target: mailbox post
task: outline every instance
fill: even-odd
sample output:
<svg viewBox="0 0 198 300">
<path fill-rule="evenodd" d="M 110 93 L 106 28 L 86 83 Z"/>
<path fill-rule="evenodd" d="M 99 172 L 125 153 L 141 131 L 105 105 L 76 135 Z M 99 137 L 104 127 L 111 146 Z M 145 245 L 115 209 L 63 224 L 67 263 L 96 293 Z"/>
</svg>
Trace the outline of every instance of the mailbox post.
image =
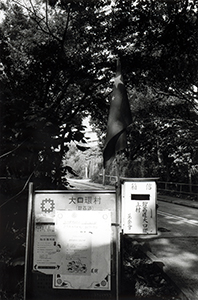
<svg viewBox="0 0 198 300">
<path fill-rule="evenodd" d="M 138 178 L 133 178 L 122 179 L 122 226 L 124 234 L 137 234 L 141 235 L 150 234 L 157 234 L 156 199 L 156 185 L 155 178 Z"/>
</svg>

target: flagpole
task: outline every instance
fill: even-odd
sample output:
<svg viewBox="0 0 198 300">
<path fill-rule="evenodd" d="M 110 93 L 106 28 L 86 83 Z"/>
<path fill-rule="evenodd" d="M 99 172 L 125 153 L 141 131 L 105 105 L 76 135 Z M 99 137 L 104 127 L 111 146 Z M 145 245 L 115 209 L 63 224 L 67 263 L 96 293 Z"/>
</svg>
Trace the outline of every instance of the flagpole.
<svg viewBox="0 0 198 300">
<path fill-rule="evenodd" d="M 107 126 L 107 133 L 103 152 L 103 156 L 104 168 L 107 161 L 116 156 L 116 171 L 117 175 L 116 196 L 116 233 L 117 237 L 116 246 L 116 300 L 119 300 L 119 292 L 121 285 L 121 280 L 122 269 L 121 267 L 122 261 L 120 253 L 121 253 L 121 242 L 123 242 L 123 238 L 121 221 L 121 208 L 121 191 L 120 168 L 120 156 L 118 153 L 126 148 L 126 129 L 132 122 L 132 117 L 126 89 L 124 83 L 121 70 L 121 64 L 119 58 L 117 58 L 116 76 L 115 76 L 111 99 L 108 119 Z M 105 181 L 103 172 L 103 174 L 103 184 Z"/>
<path fill-rule="evenodd" d="M 103 180 L 102 178 L 103 182 L 103 186 L 105 186 L 105 168 L 103 168 Z"/>
<path fill-rule="evenodd" d="M 121 191 L 120 172 L 120 156 L 118 153 L 116 156 L 116 173 L 117 177 L 116 194 L 116 206 L 117 224 L 118 224 L 117 231 L 117 241 L 116 246 L 117 244 L 117 249 L 116 262 L 117 270 L 116 275 L 117 273 L 116 279 L 117 291 L 117 295 L 116 300 L 119 300 L 119 297 L 121 289 Z"/>
</svg>

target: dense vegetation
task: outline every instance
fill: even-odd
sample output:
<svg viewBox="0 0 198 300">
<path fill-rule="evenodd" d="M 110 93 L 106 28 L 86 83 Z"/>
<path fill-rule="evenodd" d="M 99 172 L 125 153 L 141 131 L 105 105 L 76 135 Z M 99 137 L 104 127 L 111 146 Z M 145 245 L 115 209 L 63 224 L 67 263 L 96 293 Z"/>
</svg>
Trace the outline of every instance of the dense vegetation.
<svg viewBox="0 0 198 300">
<path fill-rule="evenodd" d="M 143 176 L 158 177 L 166 181 L 191 182 L 197 183 L 198 173 L 198 121 L 197 117 L 198 91 L 198 42 L 197 38 L 198 18 L 197 12 L 198 6 L 196 0 L 167 1 L 141 0 L 132 1 L 126 0 L 81 0 L 0 0 L 0 169 L 0 206 L 1 212 L 0 225 L 6 231 L 0 231 L 0 290 L 2 299 L 21 299 L 22 295 L 27 195 L 28 182 L 33 181 L 36 188 L 43 189 L 68 188 L 67 178 L 68 172 L 83 176 L 82 165 L 91 165 L 93 157 L 95 174 L 100 174 L 102 165 L 102 156 L 109 106 L 109 98 L 112 88 L 112 79 L 115 73 L 116 57 L 120 57 L 133 118 L 133 122 L 128 129 L 128 147 L 122 155 L 121 164 L 122 175 L 133 177 Z M 91 123 L 99 138 L 99 149 L 87 149 L 84 127 L 81 121 L 87 116 L 91 116 Z M 114 163 L 106 171 L 113 174 Z"/>
<path fill-rule="evenodd" d="M 122 165 L 126 176 L 157 176 L 164 180 L 187 181 L 191 178 L 196 183 L 198 158 L 197 115 L 197 65 L 198 61 L 197 32 L 198 19 L 196 1 L 106 1 L 44 1 L 34 0 L 14 1 L 1 1 L 2 22 L 0 27 L 1 73 L 0 79 L 1 89 L 1 97 L 0 172 L 2 191 L 13 190 L 13 194 L 25 187 L 31 179 L 38 188 L 59 187 L 66 186 L 65 176 L 71 169 L 63 160 L 69 149 L 70 142 L 74 141 L 79 149 L 83 150 L 85 141 L 82 120 L 86 115 L 91 115 L 92 124 L 99 135 L 102 149 L 105 135 L 109 104 L 108 98 L 112 87 L 111 81 L 115 71 L 115 59 L 118 54 L 121 59 L 123 73 L 133 116 L 133 122 L 128 131 L 128 148 Z"/>
</svg>

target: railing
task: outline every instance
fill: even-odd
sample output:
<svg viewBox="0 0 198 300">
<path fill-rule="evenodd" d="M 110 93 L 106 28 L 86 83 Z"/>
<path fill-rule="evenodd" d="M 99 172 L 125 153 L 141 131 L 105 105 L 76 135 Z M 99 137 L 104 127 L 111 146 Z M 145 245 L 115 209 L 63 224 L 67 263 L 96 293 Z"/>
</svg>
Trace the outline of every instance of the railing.
<svg viewBox="0 0 198 300">
<path fill-rule="evenodd" d="M 181 194 L 192 196 L 197 196 L 198 198 L 198 184 L 193 184 L 181 183 L 171 182 L 157 181 L 157 186 L 159 191 L 175 192 Z"/>
</svg>

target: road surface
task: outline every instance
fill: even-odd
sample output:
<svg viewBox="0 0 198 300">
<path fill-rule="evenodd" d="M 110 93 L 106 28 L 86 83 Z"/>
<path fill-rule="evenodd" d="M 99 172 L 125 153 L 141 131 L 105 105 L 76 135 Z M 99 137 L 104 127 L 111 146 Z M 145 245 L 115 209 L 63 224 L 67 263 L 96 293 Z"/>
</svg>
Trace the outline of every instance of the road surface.
<svg viewBox="0 0 198 300">
<path fill-rule="evenodd" d="M 147 241 L 147 245 L 149 252 L 155 256 L 154 259 L 164 263 L 164 270 L 182 291 L 186 295 L 189 300 L 193 300 L 198 299 L 198 210 L 193 208 L 181 206 L 177 204 L 168 203 L 159 201 L 158 216 L 158 234 L 154 237 L 146 237 Z M 143 236 L 141 239 L 145 239 Z"/>
<path fill-rule="evenodd" d="M 143 235 L 135 236 L 131 235 L 132 240 L 133 239 L 139 240 L 145 244 L 145 250 L 152 260 L 163 262 L 164 266 L 163 269 L 166 273 L 175 283 L 186 296 L 190 300 L 198 299 L 198 209 L 158 200 L 157 221 L 158 232 L 157 235 L 149 235 L 145 236 Z M 102 187 L 104 186 L 92 183 L 88 180 L 71 180 L 70 182 L 74 189 L 111 189 L 115 188 L 111 186 Z"/>
</svg>

